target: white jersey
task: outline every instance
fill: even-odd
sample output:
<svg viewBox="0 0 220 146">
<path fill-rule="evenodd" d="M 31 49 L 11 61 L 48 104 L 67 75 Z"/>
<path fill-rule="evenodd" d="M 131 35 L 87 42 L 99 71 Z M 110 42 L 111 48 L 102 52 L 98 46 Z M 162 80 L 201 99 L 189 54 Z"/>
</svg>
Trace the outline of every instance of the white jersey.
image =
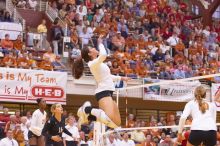
<svg viewBox="0 0 220 146">
<path fill-rule="evenodd" d="M 108 66 L 104 63 L 103 62 L 106 58 L 107 57 L 107 53 L 105 49 L 103 44 L 99 44 L 99 54 L 98 58 L 97 58 L 93 60 L 88 62 L 88 65 L 92 74 L 93 74 L 95 79 L 97 83 L 97 90 L 96 88 L 95 93 L 98 93 L 106 90 L 115 91 L 115 86 L 114 81 L 118 81 L 121 80 L 121 77 L 119 76 L 112 75 Z"/>
<path fill-rule="evenodd" d="M 35 110 L 32 116 L 31 123 L 29 130 L 36 135 L 39 136 L 41 135 L 43 129 L 46 122 L 46 118 L 47 112 L 46 114 L 45 110 L 43 114 L 40 110 L 41 109 L 36 109 L 38 110 Z"/>
<path fill-rule="evenodd" d="M 213 103 L 203 100 L 208 104 L 208 108 L 204 114 L 199 110 L 199 106 L 197 101 L 195 100 L 189 101 L 186 105 L 182 115 L 181 118 L 185 118 L 185 119 L 190 115 L 191 115 L 193 119 L 191 127 L 191 130 L 200 130 L 204 131 L 215 130 L 215 131 L 217 130 L 216 123 L 216 107 Z"/>
</svg>

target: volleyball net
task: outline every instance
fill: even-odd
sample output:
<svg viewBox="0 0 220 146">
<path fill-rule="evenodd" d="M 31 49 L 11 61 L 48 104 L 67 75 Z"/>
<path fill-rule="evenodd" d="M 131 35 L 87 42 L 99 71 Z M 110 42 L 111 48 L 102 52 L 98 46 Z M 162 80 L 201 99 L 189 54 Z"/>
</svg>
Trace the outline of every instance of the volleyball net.
<svg viewBox="0 0 220 146">
<path fill-rule="evenodd" d="M 144 100 L 170 101 L 171 102 L 187 102 L 194 99 L 194 92 L 195 88 L 202 85 L 207 89 L 206 99 L 211 102 L 215 102 L 214 96 L 220 88 L 220 73 L 218 74 L 213 74 L 188 78 L 172 80 L 167 80 L 151 79 L 147 78 L 140 80 L 131 80 L 128 85 L 121 88 L 117 88 L 116 93 L 116 100 L 118 105 L 122 104 L 126 104 L 126 126 L 128 121 L 127 120 L 128 112 L 127 105 L 128 103 L 127 98 L 140 98 Z M 99 131 L 96 135 L 98 139 L 94 139 L 94 141 L 100 140 L 99 146 L 106 146 L 106 139 L 110 135 L 114 133 L 126 133 L 124 132 L 132 133 L 132 131 L 153 131 L 158 133 L 162 133 L 162 129 L 178 129 L 177 122 L 176 125 L 171 126 L 163 125 L 159 125 L 155 124 L 154 126 L 146 127 L 139 127 L 135 125 L 131 128 L 119 128 L 114 130 L 104 131 L 102 123 L 102 131 Z M 126 103 L 120 103 L 120 98 L 126 98 Z M 216 103 L 217 109 L 220 108 L 219 103 Z M 187 125 L 184 127 L 190 129 L 190 125 Z M 217 123 L 217 126 L 220 126 L 220 123 Z M 146 117 L 146 122 L 148 118 L 150 117 Z M 98 127 L 100 126 L 96 126 L 96 128 Z M 147 121 L 150 122 L 152 121 Z"/>
<path fill-rule="evenodd" d="M 145 100 L 156 100 L 161 101 L 182 102 L 186 102 L 194 98 L 194 89 L 199 86 L 202 85 L 207 89 L 207 98 L 211 101 L 212 101 L 211 96 L 211 90 L 213 90 L 217 87 L 220 82 L 220 73 L 216 74 L 213 74 L 188 78 L 172 80 L 166 80 L 156 79 L 146 78 L 138 80 L 134 80 L 130 81 L 132 83 L 121 88 L 117 88 L 116 93 L 116 101 L 118 102 L 119 97 L 120 98 L 127 97 L 142 98 Z"/>
</svg>

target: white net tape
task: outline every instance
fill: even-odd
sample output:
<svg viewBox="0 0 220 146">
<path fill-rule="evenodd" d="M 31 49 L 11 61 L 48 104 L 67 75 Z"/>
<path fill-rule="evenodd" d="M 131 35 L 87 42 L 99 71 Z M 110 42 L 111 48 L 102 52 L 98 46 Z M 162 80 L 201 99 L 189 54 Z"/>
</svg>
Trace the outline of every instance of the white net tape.
<svg viewBox="0 0 220 146">
<path fill-rule="evenodd" d="M 128 86 L 127 86 L 123 88 L 118 88 L 116 91 L 116 99 L 117 103 L 121 97 L 143 98 L 145 100 L 157 100 L 162 101 L 183 102 L 187 102 L 193 98 L 193 92 L 195 88 L 202 84 L 206 89 L 211 89 L 210 86 L 199 81 L 203 80 L 210 81 L 207 79 L 213 78 L 220 77 L 220 73 L 216 74 L 213 74 L 188 78 L 173 80 L 169 80 L 149 79 L 147 78 L 142 81 L 143 84 L 139 84 L 141 83 L 141 81 L 138 82 L 138 81 L 130 80 Z M 207 99 L 211 101 L 211 94 L 210 90 L 207 93 Z M 138 86 L 133 82 L 137 82 Z"/>
<path fill-rule="evenodd" d="M 105 131 L 107 132 L 103 133 L 103 137 L 104 135 L 108 135 L 115 132 L 123 132 L 124 130 L 124 132 L 128 131 L 143 130 L 158 129 L 163 129 L 174 128 L 178 128 L 178 126 L 155 126 L 151 127 L 144 127 L 130 128 L 120 128 L 113 130 Z M 188 128 L 192 126 L 190 125 L 185 125 L 184 128 Z M 220 123 L 217 123 L 216 126 L 220 126 Z"/>
<path fill-rule="evenodd" d="M 198 80 L 203 79 L 216 77 L 220 76 L 220 73 L 216 73 L 218 74 L 213 74 L 201 76 L 199 76 L 188 78 L 181 79 L 171 80 L 163 80 L 159 82 L 148 84 L 139 85 L 135 86 L 131 86 L 123 88 L 118 89 L 121 91 L 132 89 L 135 89 L 140 88 L 154 86 L 164 84 L 168 84 L 179 83 L 189 81 Z"/>
<path fill-rule="evenodd" d="M 113 133 L 117 133 L 128 132 L 139 130 L 143 130 L 158 129 L 178 128 L 178 126 L 155 126 L 153 127 L 145 127 L 129 128 L 119 128 L 114 130 L 110 130 L 102 133 L 103 132 L 98 133 L 98 137 L 99 137 L 95 143 L 99 144 L 97 145 L 92 145 L 95 146 L 108 146 L 106 142 L 109 135 Z M 190 125 L 185 125 L 184 128 L 189 128 L 192 126 Z M 217 123 L 216 126 L 220 126 L 220 123 Z"/>
</svg>

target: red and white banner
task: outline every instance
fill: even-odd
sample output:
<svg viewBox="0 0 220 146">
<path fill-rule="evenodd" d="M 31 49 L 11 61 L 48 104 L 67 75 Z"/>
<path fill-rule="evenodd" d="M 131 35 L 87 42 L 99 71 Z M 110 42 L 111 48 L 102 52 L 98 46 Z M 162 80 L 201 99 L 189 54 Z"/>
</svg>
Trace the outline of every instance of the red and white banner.
<svg viewBox="0 0 220 146">
<path fill-rule="evenodd" d="M 50 104 L 57 103 L 66 104 L 66 91 L 67 77 L 67 73 L 65 72 L 55 72 L 51 71 L 35 70 L 22 69 L 4 68 L 0 68 L 0 101 L 9 102 L 35 103 L 37 98 L 43 98 Z"/>
<path fill-rule="evenodd" d="M 216 100 L 214 98 L 218 90 L 220 90 L 220 84 L 218 83 L 219 84 L 215 83 L 212 83 L 211 91 L 212 101 L 215 102 L 216 108 L 217 106 L 217 111 L 220 111 L 220 103 L 214 101 Z"/>
</svg>

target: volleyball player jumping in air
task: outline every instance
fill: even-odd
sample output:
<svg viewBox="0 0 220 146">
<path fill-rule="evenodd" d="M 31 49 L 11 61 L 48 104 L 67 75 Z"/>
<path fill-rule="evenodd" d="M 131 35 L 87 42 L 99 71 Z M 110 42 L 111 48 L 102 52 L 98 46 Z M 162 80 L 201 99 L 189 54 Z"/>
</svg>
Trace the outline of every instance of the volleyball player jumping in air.
<svg viewBox="0 0 220 146">
<path fill-rule="evenodd" d="M 201 143 L 206 146 L 215 146 L 216 144 L 217 138 L 216 133 L 217 135 L 216 116 L 216 106 L 213 102 L 209 102 L 205 99 L 206 97 L 206 90 L 204 87 L 200 86 L 195 89 L 194 96 L 195 94 L 195 99 L 188 102 L 186 105 L 179 123 L 178 138 L 177 140 L 180 144 L 182 140 L 182 131 L 186 120 L 189 115 L 191 115 L 193 119 L 191 127 L 191 131 L 187 144 L 187 146 L 197 146 L 201 144 Z M 216 95 L 216 102 L 220 96 L 220 91 L 218 91 Z"/>
<path fill-rule="evenodd" d="M 84 61 L 88 64 L 89 68 L 95 79 L 97 84 L 97 88 L 95 91 L 95 96 L 98 102 L 98 104 L 100 109 L 94 108 L 92 107 L 90 102 L 85 102 L 79 109 L 77 114 L 79 117 L 79 124 L 81 125 L 87 123 L 89 122 L 87 121 L 96 121 L 96 120 L 104 124 L 109 127 L 114 128 L 118 128 L 121 124 L 121 119 L 120 115 L 119 110 L 116 103 L 112 98 L 113 93 L 115 90 L 115 86 L 114 81 L 127 81 L 131 78 L 125 77 L 123 77 L 112 75 L 109 68 L 104 62 L 107 56 L 107 53 L 105 48 L 102 42 L 102 37 L 101 35 L 98 39 L 98 45 L 99 53 L 95 48 L 87 46 L 82 49 L 81 54 L 81 58 L 76 60 L 73 67 L 73 72 L 74 78 L 78 79 L 82 76 L 84 68 L 83 61 Z"/>
</svg>

